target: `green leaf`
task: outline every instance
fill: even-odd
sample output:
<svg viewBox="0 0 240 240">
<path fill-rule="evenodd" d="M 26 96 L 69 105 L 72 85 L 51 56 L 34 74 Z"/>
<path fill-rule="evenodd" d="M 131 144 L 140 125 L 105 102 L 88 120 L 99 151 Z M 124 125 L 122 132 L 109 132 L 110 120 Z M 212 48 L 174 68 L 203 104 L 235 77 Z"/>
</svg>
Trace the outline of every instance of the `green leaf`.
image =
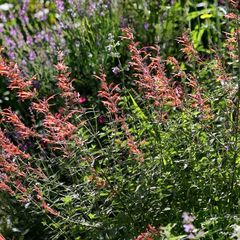
<svg viewBox="0 0 240 240">
<path fill-rule="evenodd" d="M 72 201 L 72 197 L 70 196 L 64 196 L 66 197 L 62 198 L 62 201 L 65 203 L 63 204 L 68 204 Z"/>
<path fill-rule="evenodd" d="M 136 112 L 137 117 L 138 117 L 143 120 L 146 120 L 147 118 L 143 111 L 141 109 L 138 105 L 135 100 L 132 96 L 133 95 L 129 94 L 131 99 Z"/>
<path fill-rule="evenodd" d="M 96 215 L 91 213 L 89 215 L 88 213 L 88 217 L 91 219 L 94 219 Z"/>
<path fill-rule="evenodd" d="M 199 17 L 202 19 L 208 19 L 212 17 L 214 15 L 207 13 L 203 14 Z"/>
<path fill-rule="evenodd" d="M 200 16 L 200 18 L 205 19 L 203 18 L 202 17 L 202 16 L 206 16 L 205 17 L 209 15 L 211 15 L 212 18 L 212 14 L 209 13 L 213 11 L 212 9 L 202 9 L 204 10 L 195 11 L 188 14 L 187 19 L 189 21 L 194 19 Z"/>
</svg>

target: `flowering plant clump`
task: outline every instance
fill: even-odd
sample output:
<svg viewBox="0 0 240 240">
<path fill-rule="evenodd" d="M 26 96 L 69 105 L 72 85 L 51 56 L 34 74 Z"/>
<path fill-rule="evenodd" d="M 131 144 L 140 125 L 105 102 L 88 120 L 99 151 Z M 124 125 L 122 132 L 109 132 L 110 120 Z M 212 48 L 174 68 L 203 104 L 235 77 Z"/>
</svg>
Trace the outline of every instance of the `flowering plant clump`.
<svg viewBox="0 0 240 240">
<path fill-rule="evenodd" d="M 192 41 L 191 31 L 178 36 L 176 43 L 179 48 L 176 56 L 163 57 L 161 48 L 157 45 L 144 46 L 142 42 L 136 40 L 138 36 L 133 29 L 125 26 L 118 41 L 107 27 L 99 38 L 107 36 L 102 48 L 106 58 L 98 58 L 100 55 L 93 56 L 97 51 L 91 44 L 98 38 L 92 35 L 88 19 L 97 20 L 97 14 L 108 27 L 112 25 L 106 19 L 107 10 L 112 3 L 108 1 L 100 1 L 99 3 L 83 1 L 83 8 L 80 8 L 79 1 L 54 1 L 54 5 L 49 5 L 49 10 L 36 12 L 35 17 L 40 21 L 46 21 L 52 9 L 57 12 L 51 27 L 58 26 L 65 32 L 64 45 L 72 53 L 53 50 L 55 60 L 49 59 L 51 66 L 51 84 L 46 87 L 52 91 L 41 91 L 42 77 L 38 74 L 31 75 L 28 65 L 18 64 L 5 56 L 0 57 L 0 78 L 7 84 L 7 89 L 14 96 L 14 105 L 2 105 L 0 110 L 0 197 L 3 206 L 0 206 L 0 215 L 4 215 L 0 225 L 0 239 L 138 239 L 159 240 L 159 239 L 227 239 L 238 237 L 239 216 L 239 111 L 240 111 L 240 87 L 238 78 L 240 41 L 238 29 L 232 31 L 220 49 L 200 51 L 196 42 Z M 83 36 L 89 36 L 84 40 L 88 49 L 95 49 L 86 53 L 89 59 L 96 58 L 88 67 L 98 88 L 95 96 L 90 96 L 86 92 L 79 90 L 78 79 L 73 72 L 80 67 L 75 60 L 75 44 L 71 49 L 71 37 L 74 39 L 78 26 L 63 26 L 66 20 L 74 22 L 84 8 L 83 19 L 76 22 L 84 25 Z M 26 10 L 29 2 L 26 0 L 19 10 L 23 31 L 30 31 L 31 21 L 34 23 Z M 234 14 L 227 14 L 231 27 L 238 26 L 237 2 L 231 1 L 231 7 Z M 201 11 L 201 19 L 211 19 L 212 10 Z M 152 31 L 154 19 L 144 25 L 146 31 Z M 2 8 L 12 9 L 12 5 L 4 5 Z M 23 35 L 25 40 L 35 34 Z M 222 54 L 224 48 L 228 49 L 228 54 Z M 153 3 L 145 5 L 155 9 Z M 65 10 L 69 9 L 70 19 Z M 79 63 L 84 65 L 84 60 Z"/>
</svg>

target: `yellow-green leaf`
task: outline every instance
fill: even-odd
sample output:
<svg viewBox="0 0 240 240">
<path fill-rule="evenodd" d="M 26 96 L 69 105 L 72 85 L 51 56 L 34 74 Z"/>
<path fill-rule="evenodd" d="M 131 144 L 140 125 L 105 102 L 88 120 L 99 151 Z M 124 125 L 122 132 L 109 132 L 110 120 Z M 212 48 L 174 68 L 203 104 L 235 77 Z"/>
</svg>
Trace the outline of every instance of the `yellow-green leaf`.
<svg viewBox="0 0 240 240">
<path fill-rule="evenodd" d="M 202 19 L 208 19 L 212 17 L 214 15 L 207 13 L 203 14 L 199 17 Z"/>
</svg>

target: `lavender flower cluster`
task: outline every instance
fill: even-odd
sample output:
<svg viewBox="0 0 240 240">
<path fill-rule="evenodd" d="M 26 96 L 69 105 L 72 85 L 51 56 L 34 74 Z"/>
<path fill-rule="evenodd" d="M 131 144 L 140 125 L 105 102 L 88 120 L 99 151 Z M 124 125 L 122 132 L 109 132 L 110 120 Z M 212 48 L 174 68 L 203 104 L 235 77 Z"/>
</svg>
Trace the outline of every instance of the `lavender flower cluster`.
<svg viewBox="0 0 240 240">
<path fill-rule="evenodd" d="M 187 239 L 199 239 L 203 237 L 204 237 L 205 234 L 203 230 L 198 230 L 193 224 L 193 223 L 196 218 L 195 216 L 187 212 L 184 212 L 182 215 L 183 222 L 182 220 L 184 230 L 187 235 Z"/>
<path fill-rule="evenodd" d="M 0 5 L 0 38 L 3 48 L 10 59 L 16 61 L 24 69 L 28 63 L 32 64 L 36 61 L 44 63 L 52 62 L 56 57 L 57 52 L 60 51 L 67 53 L 67 48 L 65 40 L 64 30 L 68 29 L 79 28 L 80 24 L 77 23 L 85 16 L 90 17 L 96 13 L 103 15 L 111 6 L 111 0 L 106 1 L 102 0 L 98 1 L 94 0 L 90 1 L 80 0 L 69 0 L 65 1 L 61 0 L 54 0 L 54 7 L 48 3 L 42 3 L 41 7 L 35 7 L 34 12 L 31 12 L 30 4 L 30 0 L 23 0 L 18 8 L 12 4 L 7 3 Z"/>
</svg>

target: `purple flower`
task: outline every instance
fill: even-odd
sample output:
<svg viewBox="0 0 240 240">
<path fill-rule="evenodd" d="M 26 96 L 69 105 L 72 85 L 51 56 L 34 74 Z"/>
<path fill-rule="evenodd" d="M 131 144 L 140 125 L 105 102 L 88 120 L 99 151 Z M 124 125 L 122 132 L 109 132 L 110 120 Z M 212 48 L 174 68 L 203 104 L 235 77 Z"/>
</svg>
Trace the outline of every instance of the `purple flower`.
<svg viewBox="0 0 240 240">
<path fill-rule="evenodd" d="M 147 30 L 149 29 L 150 24 L 146 22 L 144 24 L 144 29 Z"/>
<path fill-rule="evenodd" d="M 16 55 L 14 51 L 10 50 L 9 50 L 7 54 L 8 56 L 11 60 L 15 60 L 16 59 Z"/>
<path fill-rule="evenodd" d="M 62 25 L 58 25 L 58 27 L 56 31 L 56 32 L 59 38 L 60 36 L 61 38 L 63 31 L 63 30 L 61 26 Z"/>
<path fill-rule="evenodd" d="M 35 34 L 34 38 L 34 42 L 37 43 L 41 42 L 44 38 L 45 37 L 43 33 L 44 32 L 39 32 Z"/>
<path fill-rule="evenodd" d="M 112 68 L 112 72 L 116 75 L 118 75 L 120 72 L 120 70 L 117 66 Z"/>
<path fill-rule="evenodd" d="M 229 151 L 230 147 L 229 146 L 225 146 L 225 150 L 228 151 Z"/>
<path fill-rule="evenodd" d="M 55 50 L 56 46 L 55 42 L 51 40 L 50 42 L 50 46 L 52 50 Z"/>
<path fill-rule="evenodd" d="M 0 33 L 4 32 L 4 26 L 1 22 L 0 25 Z"/>
<path fill-rule="evenodd" d="M 56 7 L 59 13 L 62 13 L 64 10 L 64 1 L 60 0 L 55 0 Z"/>
<path fill-rule="evenodd" d="M 27 66 L 27 63 L 25 59 L 24 58 L 21 62 L 22 67 L 23 66 Z"/>
<path fill-rule="evenodd" d="M 196 236 L 192 233 L 191 233 L 186 237 L 189 239 L 196 239 Z"/>
<path fill-rule="evenodd" d="M 93 15 L 96 9 L 96 3 L 90 3 L 88 7 L 88 15 L 91 16 Z"/>
<path fill-rule="evenodd" d="M 11 11 L 8 16 L 9 20 L 13 20 L 15 17 L 13 13 Z"/>
<path fill-rule="evenodd" d="M 5 39 L 5 45 L 6 45 L 11 49 L 13 50 L 16 46 L 16 43 L 10 38 L 6 36 L 5 35 L 4 41 Z"/>
<path fill-rule="evenodd" d="M 67 24 L 61 21 L 59 21 L 59 26 L 60 24 L 61 29 L 68 29 L 69 27 Z"/>
<path fill-rule="evenodd" d="M 110 9 L 111 8 L 112 2 L 111 0 L 108 0 L 106 4 L 105 5 L 105 9 Z"/>
<path fill-rule="evenodd" d="M 74 5 L 74 4 L 73 0 L 68 0 L 68 2 L 70 5 Z"/>
<path fill-rule="evenodd" d="M 49 9 L 45 8 L 41 9 L 43 10 L 37 12 L 37 13 L 34 14 L 34 17 L 41 21 L 45 21 L 47 19 L 49 11 Z"/>
<path fill-rule="evenodd" d="M 33 38 L 29 35 L 27 35 L 27 37 L 26 41 L 27 45 L 32 45 L 33 43 Z"/>
<path fill-rule="evenodd" d="M 7 20 L 6 16 L 2 13 L 0 13 L 0 20 L 4 23 L 8 22 L 7 21 Z"/>
<path fill-rule="evenodd" d="M 25 140 L 25 141 L 22 142 L 24 143 L 19 144 L 20 149 L 25 152 L 28 150 L 29 150 L 33 147 L 33 143 L 29 140 Z"/>
<path fill-rule="evenodd" d="M 195 239 L 195 235 L 193 234 L 196 230 L 196 229 L 193 224 L 192 224 L 195 219 L 195 216 L 192 215 L 186 212 L 185 211 L 182 215 L 183 221 L 183 227 L 185 232 L 188 233 L 188 237 L 186 238 L 191 239 Z"/>
<path fill-rule="evenodd" d="M 76 8 L 79 15 L 82 16 L 83 11 L 82 8 L 82 3 L 79 1 L 77 4 Z"/>
<path fill-rule="evenodd" d="M 7 131 L 9 132 L 5 132 L 7 133 L 5 134 L 7 138 L 8 138 L 13 142 L 14 142 L 18 141 L 21 136 L 17 131 Z"/>
<path fill-rule="evenodd" d="M 23 8 L 26 9 L 27 9 L 27 8 L 29 4 L 30 0 L 23 0 Z"/>
<path fill-rule="evenodd" d="M 17 39 L 18 47 L 21 48 L 22 47 L 24 42 L 24 38 L 23 35 L 19 29 L 16 29 L 17 33 Z"/>
<path fill-rule="evenodd" d="M 25 152 L 25 150 L 26 152 L 28 148 L 28 144 L 24 144 L 20 147 L 21 149 L 21 150 Z"/>
<path fill-rule="evenodd" d="M 23 23 L 27 24 L 29 21 L 29 19 L 27 15 L 23 15 L 21 19 Z"/>
<path fill-rule="evenodd" d="M 11 37 L 12 36 L 16 37 L 17 36 L 17 32 L 15 28 L 11 27 L 10 30 Z"/>
<path fill-rule="evenodd" d="M 225 0 L 220 0 L 218 1 L 219 5 L 224 5 L 225 4 Z"/>
<path fill-rule="evenodd" d="M 30 61 L 33 61 L 36 57 L 36 55 L 34 51 L 32 49 L 29 53 L 28 57 Z"/>
<path fill-rule="evenodd" d="M 50 42 L 51 40 L 51 33 L 49 32 L 47 32 L 43 34 L 44 38 L 44 39 L 46 42 Z"/>
<path fill-rule="evenodd" d="M 29 21 L 29 19 L 27 15 L 27 9 L 29 4 L 29 0 L 24 0 L 22 5 L 19 11 L 19 17 L 21 21 L 25 24 L 27 24 Z"/>
<path fill-rule="evenodd" d="M 183 220 L 183 223 L 186 224 L 191 223 L 195 220 L 195 216 L 191 215 L 187 212 L 183 212 L 182 216 Z"/>
<path fill-rule="evenodd" d="M 112 4 L 112 0 L 108 0 L 107 3 L 108 6 L 111 6 Z"/>
<path fill-rule="evenodd" d="M 184 224 L 183 226 L 184 230 L 186 233 L 190 233 L 193 232 L 193 231 L 195 228 L 193 224 L 189 223 L 190 224 Z"/>
</svg>

